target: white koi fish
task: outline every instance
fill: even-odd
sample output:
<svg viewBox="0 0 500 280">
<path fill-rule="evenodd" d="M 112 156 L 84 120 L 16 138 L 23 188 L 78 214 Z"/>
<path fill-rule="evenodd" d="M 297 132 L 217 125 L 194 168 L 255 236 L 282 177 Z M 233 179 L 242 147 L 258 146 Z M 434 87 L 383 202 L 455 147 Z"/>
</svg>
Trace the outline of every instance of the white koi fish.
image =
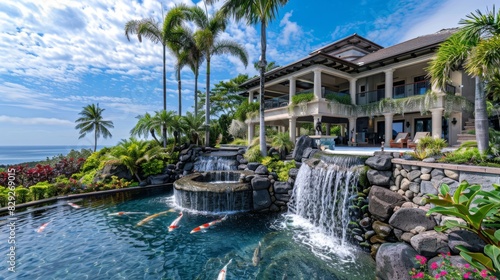
<svg viewBox="0 0 500 280">
<path fill-rule="evenodd" d="M 259 263 L 261 259 L 260 249 L 261 247 L 261 243 L 260 241 L 254 252 L 252 260 L 253 266 L 257 266 Z"/>
<path fill-rule="evenodd" d="M 137 226 L 141 226 L 147 222 L 159 216 L 164 215 L 170 212 L 174 212 L 176 210 L 171 209 L 170 210 L 157 213 L 149 216 L 142 220 L 137 223 Z"/>
<path fill-rule="evenodd" d="M 183 216 L 183 214 L 184 213 L 180 212 L 179 216 L 171 223 L 168 229 L 169 233 L 170 232 L 176 229 L 177 227 L 178 229 L 178 225 Z"/>
<path fill-rule="evenodd" d="M 206 229 L 210 227 L 227 219 L 227 216 L 226 216 L 221 219 L 215 220 L 211 222 L 203 224 L 195 228 L 190 232 L 191 234 L 194 233 L 198 232 L 204 229 Z"/>
<path fill-rule="evenodd" d="M 111 213 L 107 215 L 110 216 L 119 216 L 128 215 L 145 214 L 149 214 L 146 212 L 117 212 L 115 213 Z"/>
<path fill-rule="evenodd" d="M 78 209 L 82 207 L 74 203 L 70 202 L 67 203 L 67 204 L 72 207 L 76 209 Z"/>
<path fill-rule="evenodd" d="M 232 259 L 230 259 L 230 261 L 223 267 L 219 273 L 217 280 L 225 280 L 226 278 L 227 269 L 228 265 L 232 262 Z"/>
</svg>

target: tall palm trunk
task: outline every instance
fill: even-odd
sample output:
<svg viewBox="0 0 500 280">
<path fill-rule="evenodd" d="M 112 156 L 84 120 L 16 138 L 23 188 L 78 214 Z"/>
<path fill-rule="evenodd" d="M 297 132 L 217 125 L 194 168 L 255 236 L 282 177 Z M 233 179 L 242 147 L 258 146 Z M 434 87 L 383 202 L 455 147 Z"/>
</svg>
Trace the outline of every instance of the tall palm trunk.
<svg viewBox="0 0 500 280">
<path fill-rule="evenodd" d="M 205 110 L 205 146 L 209 147 L 210 141 L 210 133 L 209 129 L 210 119 L 210 56 L 211 55 L 207 54 L 207 60 L 206 81 L 206 89 Z"/>
<path fill-rule="evenodd" d="M 267 149 L 265 135 L 264 109 L 264 95 L 265 77 L 266 57 L 266 23 L 263 19 L 261 22 L 261 50 L 260 73 L 260 117 L 259 126 L 260 147 L 261 153 L 264 158 L 267 154 Z"/>
<path fill-rule="evenodd" d="M 479 152 L 484 153 L 488 150 L 489 146 L 489 130 L 487 113 L 486 104 L 486 98 L 483 81 L 478 77 L 476 75 L 475 80 L 475 130 L 477 143 Z"/>
<path fill-rule="evenodd" d="M 163 110 L 166 111 L 166 47 L 164 41 L 163 44 Z M 162 128 L 163 136 L 163 146 L 165 149 L 167 145 L 166 128 L 166 124 L 163 124 Z"/>
<path fill-rule="evenodd" d="M 178 75 L 178 108 L 179 111 L 178 115 L 181 116 L 182 116 L 182 106 L 181 95 L 182 97 L 181 88 L 181 71 L 180 67 L 179 67 L 177 75 Z"/>
<path fill-rule="evenodd" d="M 198 115 L 198 83 L 197 85 L 198 79 L 198 67 L 195 68 L 195 74 L 194 72 L 195 77 L 195 81 L 194 90 L 195 92 L 194 96 L 195 116 L 196 118 Z"/>
<path fill-rule="evenodd" d="M 98 139 L 97 134 L 97 124 L 94 130 L 94 136 L 95 140 L 94 147 L 94 152 L 96 152 L 97 140 Z"/>
</svg>

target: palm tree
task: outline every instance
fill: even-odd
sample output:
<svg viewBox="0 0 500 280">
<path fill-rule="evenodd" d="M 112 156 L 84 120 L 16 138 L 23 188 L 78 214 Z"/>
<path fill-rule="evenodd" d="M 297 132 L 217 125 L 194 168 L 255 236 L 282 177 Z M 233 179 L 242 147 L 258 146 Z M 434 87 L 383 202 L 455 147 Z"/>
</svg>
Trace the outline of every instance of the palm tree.
<svg viewBox="0 0 500 280">
<path fill-rule="evenodd" d="M 238 57 L 242 61 L 245 66 L 248 64 L 248 55 L 245 49 L 239 44 L 230 40 L 218 40 L 218 38 L 225 29 L 227 24 L 227 19 L 225 15 L 219 11 L 217 12 L 210 18 L 198 5 L 185 10 L 188 16 L 189 20 L 193 21 L 198 28 L 193 35 L 196 44 L 203 54 L 206 60 L 207 65 L 206 80 L 206 85 L 207 95 L 210 96 L 210 65 L 212 56 L 223 54 L 230 54 Z M 209 98 L 205 98 L 205 145 L 209 146 L 210 103 Z"/>
<path fill-rule="evenodd" d="M 149 18 L 137 20 L 131 20 L 126 23 L 125 28 L 125 35 L 130 42 L 130 35 L 137 34 L 139 40 L 141 43 L 143 37 L 147 38 L 154 43 L 162 43 L 163 65 L 163 110 L 166 111 L 166 51 L 167 43 L 172 41 L 176 37 L 174 32 L 176 27 L 179 26 L 182 21 L 182 17 L 173 15 L 170 17 L 165 17 L 165 21 L 162 24 L 153 19 Z M 165 140 L 167 135 L 162 135 Z M 166 147 L 166 143 L 164 140 L 164 147 Z"/>
<path fill-rule="evenodd" d="M 103 120 L 102 113 L 105 109 L 99 107 L 99 105 L 92 104 L 84 107 L 82 111 L 79 114 L 81 117 L 76 120 L 77 126 L 76 124 L 75 129 L 80 129 L 79 133 L 80 135 L 79 139 L 85 137 L 87 133 L 94 132 L 94 152 L 96 151 L 97 143 L 97 139 L 102 136 L 105 139 L 112 136 L 108 128 L 114 128 L 112 121 L 107 120 Z"/>
<path fill-rule="evenodd" d="M 267 40 L 266 37 L 266 28 L 268 23 L 277 17 L 278 9 L 288 3 L 288 0 L 226 0 L 226 1 L 221 9 L 224 12 L 232 14 L 236 20 L 245 19 L 248 24 L 254 24 L 261 23 L 261 58 L 259 63 L 260 69 L 260 120 L 259 124 L 260 128 L 260 136 L 265 135 L 264 108 L 264 92 L 265 78 L 264 74 L 267 66 L 266 55 Z M 262 156 L 267 156 L 267 145 L 266 147 L 265 137 L 260 137 L 260 148 Z M 210 3 L 219 0 L 209 0 Z"/>
<path fill-rule="evenodd" d="M 171 124 L 172 123 L 174 119 L 175 113 L 174 111 L 168 111 L 162 110 L 160 111 L 156 111 L 155 114 L 152 119 L 151 124 L 157 131 L 161 129 L 162 130 L 163 140 L 163 147 L 166 148 L 167 136 L 167 131 L 170 123 Z"/>
<path fill-rule="evenodd" d="M 149 113 L 147 113 L 143 115 L 138 115 L 136 118 L 138 119 L 137 123 L 134 128 L 130 131 L 131 136 L 137 136 L 141 137 L 142 136 L 146 138 L 147 139 L 149 134 L 152 134 L 151 135 L 155 141 L 159 144 L 161 144 L 159 140 L 157 138 L 155 133 L 157 129 L 157 128 L 154 127 L 153 118 Z"/>
<path fill-rule="evenodd" d="M 191 143 L 198 145 L 199 143 L 200 133 L 204 131 L 204 118 L 203 114 L 197 115 L 190 112 L 186 112 L 188 113 L 180 120 L 183 131 L 189 136 Z"/>
<path fill-rule="evenodd" d="M 485 14 L 478 10 L 474 13 L 467 15 L 467 19 L 462 19 L 459 23 L 463 25 L 458 31 L 447 39 L 440 47 L 435 58 L 431 63 L 428 70 L 433 82 L 444 88 L 449 79 L 449 75 L 451 71 L 459 70 L 463 66 L 467 73 L 475 77 L 476 88 L 475 89 L 475 128 L 478 150 L 483 153 L 488 149 L 489 142 L 487 110 L 486 109 L 486 95 L 484 89 L 484 81 L 494 80 L 494 76 L 500 66 L 500 13 L 496 13 L 495 8 Z"/>
</svg>

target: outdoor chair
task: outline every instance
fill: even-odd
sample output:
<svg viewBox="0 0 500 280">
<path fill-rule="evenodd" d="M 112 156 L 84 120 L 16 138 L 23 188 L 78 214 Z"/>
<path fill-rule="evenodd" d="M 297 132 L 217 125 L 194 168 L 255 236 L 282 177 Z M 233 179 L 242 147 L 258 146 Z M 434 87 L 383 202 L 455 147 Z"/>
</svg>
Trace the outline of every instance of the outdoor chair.
<svg viewBox="0 0 500 280">
<path fill-rule="evenodd" d="M 393 148 L 404 148 L 404 145 L 406 145 L 408 141 L 409 135 L 409 133 L 398 133 L 395 139 L 390 141 L 390 147 Z"/>
<path fill-rule="evenodd" d="M 408 146 L 408 148 L 416 148 L 416 146 L 421 138 L 425 137 L 430 136 L 430 132 L 416 132 L 416 133 L 413 139 L 409 139 L 407 144 Z"/>
</svg>

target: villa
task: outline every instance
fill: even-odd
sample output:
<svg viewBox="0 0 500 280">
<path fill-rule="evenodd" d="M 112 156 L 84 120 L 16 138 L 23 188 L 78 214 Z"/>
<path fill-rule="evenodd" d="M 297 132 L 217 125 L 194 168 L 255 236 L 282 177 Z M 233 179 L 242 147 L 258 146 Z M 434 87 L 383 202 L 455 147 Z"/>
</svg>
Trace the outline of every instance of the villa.
<svg viewBox="0 0 500 280">
<path fill-rule="evenodd" d="M 341 39 L 312 52 L 306 57 L 287 65 L 273 69 L 265 74 L 265 126 L 276 126 L 282 131 L 288 131 L 291 139 L 296 139 L 301 124 L 321 122 L 326 125 L 327 133 L 332 125 L 342 126 L 340 138 L 342 142 L 378 144 L 384 140 L 386 147 L 397 132 L 408 132 L 412 137 L 417 132 L 429 132 L 433 137 L 446 139 L 450 145 L 455 145 L 465 123 L 473 115 L 465 109 L 472 106 L 474 99 L 474 80 L 463 71 L 456 71 L 451 74 L 451 83 L 444 89 L 431 85 L 426 69 L 435 55 L 440 44 L 456 31 L 456 29 L 445 29 L 433 34 L 422 36 L 385 48 L 356 34 Z M 258 102 L 260 78 L 256 77 L 241 85 L 245 90 L 250 102 Z M 255 133 L 255 126 L 260 123 L 258 117 L 249 121 L 248 138 L 253 140 Z M 311 99 L 296 104 L 293 103 L 294 95 L 309 94 Z"/>
</svg>

